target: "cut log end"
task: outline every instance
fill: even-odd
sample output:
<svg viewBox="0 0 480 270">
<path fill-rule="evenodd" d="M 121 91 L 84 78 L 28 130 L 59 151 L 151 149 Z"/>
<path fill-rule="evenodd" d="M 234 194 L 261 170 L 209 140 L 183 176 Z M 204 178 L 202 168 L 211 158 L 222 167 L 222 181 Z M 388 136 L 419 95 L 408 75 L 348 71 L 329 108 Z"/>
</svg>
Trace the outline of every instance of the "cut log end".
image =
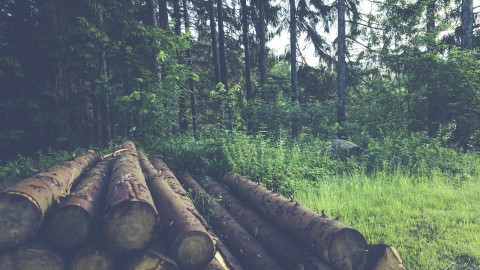
<svg viewBox="0 0 480 270">
<path fill-rule="evenodd" d="M 166 260 L 151 253 L 148 253 L 136 260 L 132 263 L 125 269 L 130 270 L 177 270 L 179 269 L 175 262 L 172 260 Z"/>
<path fill-rule="evenodd" d="M 0 248 L 8 248 L 25 242 L 34 237 L 37 232 L 42 221 L 42 213 L 35 202 L 22 194 L 14 193 L 2 193 L 0 196 Z"/>
<path fill-rule="evenodd" d="M 0 269 L 18 269 L 41 270 L 61 270 L 65 269 L 64 263 L 61 257 L 60 257 L 51 250 L 42 246 L 34 244 L 27 244 L 14 249 L 4 254 L 0 258 Z"/>
<path fill-rule="evenodd" d="M 182 268 L 187 269 L 200 269 L 208 264 L 213 258 L 215 254 L 215 244 L 213 240 L 206 232 L 198 231 L 190 231 L 185 233 L 175 241 L 172 245 L 172 249 L 173 255 L 177 262 Z"/>
<path fill-rule="evenodd" d="M 329 259 L 333 266 L 337 269 L 364 269 L 365 265 L 367 261 L 368 249 L 368 245 L 364 237 L 358 231 L 349 228 L 345 228 L 337 233 L 332 241 L 328 251 L 328 255 Z"/>
<path fill-rule="evenodd" d="M 158 220 L 156 211 L 150 204 L 139 201 L 126 201 L 114 206 L 105 218 L 103 230 L 105 241 L 110 250 L 116 253 L 121 253 L 135 251 L 139 251 L 147 247 L 158 228 Z"/>
<path fill-rule="evenodd" d="M 69 269 L 74 270 L 115 270 L 114 260 L 110 253 L 100 250 L 95 249 L 91 249 L 80 253 L 76 255 Z"/>
<path fill-rule="evenodd" d="M 64 248 L 70 248 L 77 247 L 85 243 L 89 238 L 94 226 L 94 222 L 87 212 L 87 211 L 80 207 L 73 205 L 67 205 L 52 213 L 52 214 L 47 220 L 45 226 L 45 232 L 50 242 L 56 246 Z"/>
</svg>

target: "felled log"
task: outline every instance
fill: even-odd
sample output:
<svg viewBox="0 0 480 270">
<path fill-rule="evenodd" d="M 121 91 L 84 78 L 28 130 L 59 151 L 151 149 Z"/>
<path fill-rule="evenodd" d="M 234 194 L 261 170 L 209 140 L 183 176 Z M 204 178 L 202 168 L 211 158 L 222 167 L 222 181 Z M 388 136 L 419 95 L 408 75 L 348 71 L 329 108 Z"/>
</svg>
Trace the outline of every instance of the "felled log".
<svg viewBox="0 0 480 270">
<path fill-rule="evenodd" d="M 54 250 L 46 245 L 35 242 L 31 242 L 12 249 L 0 256 L 0 269 L 11 270 L 19 269 L 38 270 L 64 270 L 65 266 L 63 258 Z"/>
<path fill-rule="evenodd" d="M 113 165 L 111 178 L 105 202 L 106 214 L 102 228 L 102 234 L 106 247 L 114 253 L 123 253 L 140 251 L 146 249 L 159 229 L 159 218 L 150 193 L 140 167 L 135 146 L 130 140 L 124 143 L 122 148 L 126 149 L 122 154 L 116 158 Z"/>
<path fill-rule="evenodd" d="M 243 270 L 243 269 L 239 262 L 223 243 L 216 235 L 213 231 L 211 227 L 201 214 L 199 213 L 194 204 L 183 187 L 173 173 L 163 161 L 159 159 L 153 158 L 151 161 L 153 165 L 158 172 L 168 183 L 172 189 L 179 197 L 187 207 L 190 212 L 197 218 L 205 229 L 216 241 L 216 249 L 217 251 L 214 258 L 210 264 L 206 266 L 204 270 Z"/>
<path fill-rule="evenodd" d="M 186 187 L 192 190 L 193 195 L 198 201 L 197 206 L 204 206 L 201 210 L 208 218 L 211 223 L 225 238 L 226 243 L 242 264 L 247 269 L 283 269 L 253 237 L 235 221 L 233 217 L 209 195 L 206 192 L 190 175 L 184 173 L 180 173 L 177 175 L 179 181 Z"/>
<path fill-rule="evenodd" d="M 297 243 L 282 230 L 278 227 L 267 220 L 254 211 L 248 208 L 217 182 L 207 177 L 197 178 L 202 186 L 209 194 L 215 198 L 221 198 L 220 204 L 227 209 L 234 218 L 259 242 L 267 249 L 269 253 L 287 269 L 301 269 L 332 270 L 332 268 L 322 261 L 311 255 L 304 247 Z"/>
<path fill-rule="evenodd" d="M 109 252 L 103 249 L 93 247 L 89 247 L 77 253 L 71 263 L 69 269 L 72 270 L 115 270 L 115 261 L 113 255 Z"/>
<path fill-rule="evenodd" d="M 377 270 L 404 270 L 406 269 L 397 250 L 392 246 L 384 244 L 377 244 L 375 245 L 369 245 L 368 248 L 369 252 L 368 253 L 368 257 L 366 269 Z"/>
<path fill-rule="evenodd" d="M 101 209 L 108 185 L 110 166 L 110 161 L 105 160 L 100 162 L 85 175 L 74 189 L 47 217 L 44 226 L 46 237 L 50 242 L 56 246 L 64 248 L 74 248 L 86 243 L 91 237 L 98 220 L 100 214 L 103 209 Z"/>
<path fill-rule="evenodd" d="M 11 186 L 7 187 L 4 191 L 0 193 L 0 249 L 10 247 L 24 243 L 33 238 L 39 230 L 46 213 L 52 205 L 70 193 L 70 189 L 77 181 L 84 170 L 93 164 L 100 158 L 97 154 L 90 153 L 73 158 L 57 165 L 53 166 L 46 171 L 20 181 Z"/>
<path fill-rule="evenodd" d="M 178 270 L 179 268 L 174 260 L 169 256 L 167 254 L 165 246 L 159 241 L 155 241 L 154 245 L 148 250 L 136 258 L 131 261 L 128 265 L 125 270 Z"/>
<path fill-rule="evenodd" d="M 366 263 L 368 250 L 367 243 L 362 234 L 355 230 L 347 227 L 343 224 L 339 222 L 320 215 L 295 201 L 288 199 L 265 188 L 235 173 L 228 173 L 224 178 L 225 183 L 229 186 L 231 190 L 242 198 L 249 202 L 260 212 L 290 234 L 300 240 L 306 245 L 314 250 L 317 256 L 335 268 L 343 270 L 358 269 L 364 269 Z"/>
<path fill-rule="evenodd" d="M 142 152 L 138 151 L 138 155 L 142 169 L 147 179 L 147 183 L 158 211 L 161 213 L 162 229 L 165 231 L 166 239 L 169 244 L 171 253 L 176 262 L 184 269 L 200 269 L 207 265 L 213 258 L 216 252 L 214 241 L 204 228 L 198 219 L 189 211 L 187 207 L 166 181 L 153 166 L 148 159 Z"/>
</svg>

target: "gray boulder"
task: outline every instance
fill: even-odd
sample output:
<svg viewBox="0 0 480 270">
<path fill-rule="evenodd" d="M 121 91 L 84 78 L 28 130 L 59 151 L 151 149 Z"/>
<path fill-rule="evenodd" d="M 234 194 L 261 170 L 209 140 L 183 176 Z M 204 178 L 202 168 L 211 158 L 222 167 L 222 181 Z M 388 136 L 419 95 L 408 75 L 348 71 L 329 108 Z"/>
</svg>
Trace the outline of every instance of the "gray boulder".
<svg viewBox="0 0 480 270">
<path fill-rule="evenodd" d="M 331 152 L 331 156 L 334 158 L 345 159 L 351 157 L 359 157 L 365 150 L 361 147 L 352 142 L 346 140 L 340 139 L 334 139 L 332 142 Z"/>
</svg>

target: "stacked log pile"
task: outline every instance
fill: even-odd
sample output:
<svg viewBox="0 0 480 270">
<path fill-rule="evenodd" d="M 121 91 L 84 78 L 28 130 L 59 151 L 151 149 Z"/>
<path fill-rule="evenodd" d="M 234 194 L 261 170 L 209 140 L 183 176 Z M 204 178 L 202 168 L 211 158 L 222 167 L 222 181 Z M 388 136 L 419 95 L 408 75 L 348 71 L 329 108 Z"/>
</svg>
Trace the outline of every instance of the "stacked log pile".
<svg viewBox="0 0 480 270">
<path fill-rule="evenodd" d="M 291 269 L 297 270 L 306 269 L 329 270 L 334 269 L 405 269 L 395 248 L 387 245 L 368 245 L 361 233 L 338 222 L 316 213 L 295 201 L 275 193 L 237 174 L 229 173 L 221 182 L 207 177 L 193 177 L 186 173 L 174 173 L 159 159 L 149 159 L 128 140 L 122 146 L 122 150 L 106 158 L 93 153 L 75 157 L 34 176 L 4 186 L 0 193 L 0 269 L 37 269 L 108 270 L 123 269 L 130 270 L 179 269 L 194 270 Z"/>
</svg>

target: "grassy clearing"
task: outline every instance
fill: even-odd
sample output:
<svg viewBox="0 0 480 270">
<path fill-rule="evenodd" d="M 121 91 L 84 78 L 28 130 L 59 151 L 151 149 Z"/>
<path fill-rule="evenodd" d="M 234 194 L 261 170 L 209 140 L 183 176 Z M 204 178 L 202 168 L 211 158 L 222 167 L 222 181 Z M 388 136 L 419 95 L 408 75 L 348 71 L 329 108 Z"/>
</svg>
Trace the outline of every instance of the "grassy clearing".
<svg viewBox="0 0 480 270">
<path fill-rule="evenodd" d="M 406 176 L 401 173 L 396 173 L 390 176 L 378 174 L 374 177 L 358 174 L 342 177 L 334 177 L 316 182 L 301 180 L 295 180 L 294 189 L 294 196 L 298 201 L 319 212 L 323 209 L 328 216 L 340 218 L 340 221 L 362 232 L 370 243 L 388 243 L 397 247 L 408 269 L 480 269 L 480 180 L 472 178 L 461 182 L 457 182 L 441 174 L 437 174 L 429 178 L 425 177 L 412 177 Z"/>
</svg>

